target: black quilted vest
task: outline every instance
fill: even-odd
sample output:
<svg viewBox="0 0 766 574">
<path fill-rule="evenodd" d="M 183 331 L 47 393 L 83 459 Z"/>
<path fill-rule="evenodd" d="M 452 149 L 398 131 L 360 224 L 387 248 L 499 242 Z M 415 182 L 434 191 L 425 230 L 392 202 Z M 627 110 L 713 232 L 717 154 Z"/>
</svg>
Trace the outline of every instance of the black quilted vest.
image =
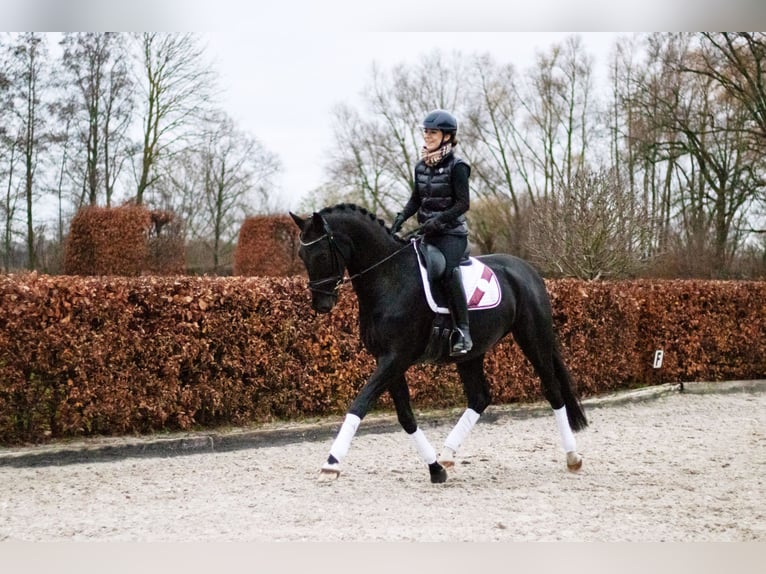
<svg viewBox="0 0 766 574">
<path fill-rule="evenodd" d="M 453 154 L 435 166 L 429 167 L 422 160 L 417 163 L 414 170 L 416 187 L 420 197 L 421 203 L 417 215 L 418 222 L 422 224 L 426 220 L 451 207 L 454 202 L 451 177 L 452 170 L 455 165 L 466 162 Z M 455 234 L 468 234 L 465 214 L 447 223 L 446 233 Z"/>
</svg>

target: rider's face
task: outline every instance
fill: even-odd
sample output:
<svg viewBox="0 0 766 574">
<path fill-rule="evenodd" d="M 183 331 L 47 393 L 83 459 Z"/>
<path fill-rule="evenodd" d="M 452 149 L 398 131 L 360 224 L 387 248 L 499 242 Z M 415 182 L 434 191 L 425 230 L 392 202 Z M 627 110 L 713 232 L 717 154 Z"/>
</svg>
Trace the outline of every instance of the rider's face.
<svg viewBox="0 0 766 574">
<path fill-rule="evenodd" d="M 439 148 L 442 143 L 442 137 L 447 142 L 452 135 L 445 134 L 440 130 L 424 128 L 423 130 L 423 134 L 425 146 L 429 151 L 434 151 Z"/>
</svg>

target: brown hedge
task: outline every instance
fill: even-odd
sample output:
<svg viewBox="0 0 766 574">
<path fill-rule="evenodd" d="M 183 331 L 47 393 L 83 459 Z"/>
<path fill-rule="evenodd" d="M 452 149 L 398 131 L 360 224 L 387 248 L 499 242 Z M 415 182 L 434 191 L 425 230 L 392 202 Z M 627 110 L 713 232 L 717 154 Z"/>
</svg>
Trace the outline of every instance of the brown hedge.
<svg viewBox="0 0 766 574">
<path fill-rule="evenodd" d="M 183 232 L 183 222 L 176 218 L 174 212 L 159 210 L 150 210 L 151 229 L 146 240 L 147 257 L 142 270 L 145 274 L 158 275 L 179 275 L 186 273 L 186 257 L 185 240 Z"/>
<path fill-rule="evenodd" d="M 65 261 L 65 273 L 75 275 L 119 275 L 132 276 L 140 273 L 147 256 L 146 241 L 146 233 L 151 223 L 150 212 L 142 206 L 126 205 L 115 208 L 91 206 L 79 210 L 71 222 L 69 235 L 66 246 Z"/>
<path fill-rule="evenodd" d="M 248 276 L 290 276 L 305 273 L 302 264 L 298 257 L 299 229 L 289 216 L 277 215 L 261 215 L 246 218 L 241 227 L 234 256 L 234 274 Z"/>
<path fill-rule="evenodd" d="M 134 276 L 144 273 L 167 275 L 183 273 L 185 266 L 185 253 L 180 222 L 175 221 L 172 213 L 165 211 L 151 211 L 143 206 L 128 204 L 117 207 L 90 206 L 80 209 L 72 220 L 66 244 L 64 270 L 65 274 L 94 276 L 105 275 Z"/>
<path fill-rule="evenodd" d="M 311 312 L 305 278 L 183 277 L 73 277 L 28 274 L 0 276 L 0 444 L 43 442 L 52 438 L 139 433 L 254 423 L 342 413 L 373 369 L 373 361 L 357 340 L 357 300 L 349 288 L 332 314 L 318 316 Z M 650 281 L 588 283 L 574 280 L 548 281 L 563 352 L 582 396 L 660 382 L 762 378 L 766 376 L 766 282 Z M 541 400 L 538 381 L 512 341 L 506 340 L 487 355 L 487 371 L 495 403 Z M 414 367 L 408 375 L 415 408 L 451 407 L 464 404 L 454 367 Z M 655 349 L 665 350 L 663 369 L 651 368 Z M 379 407 L 392 408 L 385 396 Z"/>
</svg>

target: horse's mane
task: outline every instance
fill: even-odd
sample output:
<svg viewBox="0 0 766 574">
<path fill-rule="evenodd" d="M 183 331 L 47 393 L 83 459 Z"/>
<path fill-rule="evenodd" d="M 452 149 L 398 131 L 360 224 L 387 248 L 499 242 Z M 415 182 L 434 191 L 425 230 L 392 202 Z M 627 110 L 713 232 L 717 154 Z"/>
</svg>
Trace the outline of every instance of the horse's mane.
<svg viewBox="0 0 766 574">
<path fill-rule="evenodd" d="M 365 208 L 352 203 L 341 203 L 333 206 L 329 206 L 322 209 L 319 213 L 321 215 L 326 215 L 340 212 L 355 215 L 363 219 L 366 219 L 373 223 L 378 225 L 384 229 L 390 236 L 401 242 L 405 242 L 399 236 L 392 234 L 390 228 L 386 225 L 385 221 L 379 218 L 373 213 L 369 211 Z"/>
</svg>

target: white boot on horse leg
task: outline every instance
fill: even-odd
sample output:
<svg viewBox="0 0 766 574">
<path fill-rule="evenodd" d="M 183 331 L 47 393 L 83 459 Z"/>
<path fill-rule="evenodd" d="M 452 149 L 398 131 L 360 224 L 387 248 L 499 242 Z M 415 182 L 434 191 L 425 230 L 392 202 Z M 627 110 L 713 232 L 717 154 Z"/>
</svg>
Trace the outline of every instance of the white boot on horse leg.
<svg viewBox="0 0 766 574">
<path fill-rule="evenodd" d="M 467 408 L 464 412 L 456 425 L 450 433 L 444 443 L 444 446 L 439 456 L 439 462 L 446 468 L 454 468 L 455 462 L 455 455 L 458 449 L 480 418 L 480 414 L 471 408 Z"/>
<path fill-rule="evenodd" d="M 358 428 L 361 421 L 359 416 L 348 413 L 332 446 L 327 460 L 320 469 L 319 480 L 333 480 L 338 478 L 341 472 L 340 463 L 347 454 L 352 440 Z"/>
<path fill-rule="evenodd" d="M 447 473 L 444 467 L 437 460 L 436 451 L 426 437 L 421 429 L 417 428 L 415 432 L 409 434 L 420 457 L 428 465 L 431 483 L 444 483 L 447 479 Z"/>
<path fill-rule="evenodd" d="M 557 425 L 560 435 L 563 449 L 566 453 L 568 471 L 575 472 L 581 469 L 582 465 L 582 457 L 577 451 L 576 442 L 573 433 L 569 424 L 566 408 L 565 406 L 558 409 L 554 409 L 554 413 Z"/>
</svg>

